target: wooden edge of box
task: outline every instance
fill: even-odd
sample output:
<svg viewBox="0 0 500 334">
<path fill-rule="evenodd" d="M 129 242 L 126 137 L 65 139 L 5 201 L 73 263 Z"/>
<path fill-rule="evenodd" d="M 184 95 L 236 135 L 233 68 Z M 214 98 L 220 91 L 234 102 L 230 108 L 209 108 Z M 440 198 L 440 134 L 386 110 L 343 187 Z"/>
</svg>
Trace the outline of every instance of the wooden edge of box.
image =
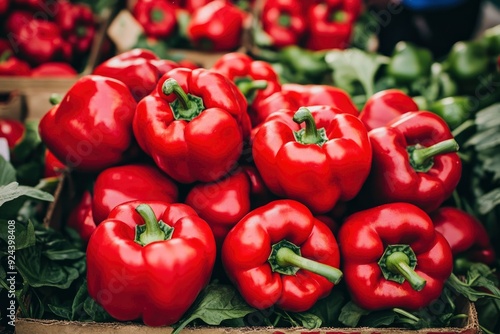
<svg viewBox="0 0 500 334">
<path fill-rule="evenodd" d="M 480 334 L 477 312 L 473 303 L 465 303 L 464 310 L 467 314 L 467 319 L 463 327 L 428 328 L 417 330 L 410 330 L 399 328 L 369 328 L 365 327 L 355 328 L 327 328 L 307 329 L 300 327 L 283 328 L 271 327 L 219 327 L 215 326 L 203 327 L 186 327 L 181 333 L 198 334 L 225 334 L 229 333 L 254 334 L 263 334 L 265 333 L 276 334 L 387 334 Z M 139 331 L 143 334 L 148 334 L 171 333 L 173 329 L 170 327 L 150 327 L 136 323 L 108 323 L 82 322 L 51 320 L 43 320 L 24 318 L 18 318 L 16 321 L 16 334 L 50 334 L 54 333 L 63 334 L 87 334 L 97 332 L 101 334 L 131 334 Z"/>
</svg>

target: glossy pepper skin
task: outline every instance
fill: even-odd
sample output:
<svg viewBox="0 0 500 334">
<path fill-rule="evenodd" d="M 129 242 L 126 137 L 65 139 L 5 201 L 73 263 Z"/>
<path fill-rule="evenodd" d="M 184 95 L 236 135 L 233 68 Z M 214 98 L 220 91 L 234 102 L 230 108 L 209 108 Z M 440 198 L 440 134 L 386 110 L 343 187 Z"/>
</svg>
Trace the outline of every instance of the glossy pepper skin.
<svg viewBox="0 0 500 334">
<path fill-rule="evenodd" d="M 343 276 L 339 269 L 340 259 L 337 242 L 331 230 L 323 223 L 314 217 L 308 209 L 300 203 L 292 200 L 277 200 L 249 212 L 228 234 L 222 247 L 222 260 L 226 272 L 248 304 L 258 309 L 263 309 L 274 306 L 284 310 L 296 312 L 306 311 L 314 305 L 318 299 L 326 297 Z"/>
<path fill-rule="evenodd" d="M 260 19 L 264 32 L 268 34 L 271 39 L 271 43 L 274 48 L 280 49 L 286 46 L 293 45 L 298 45 L 302 43 L 307 27 L 307 25 L 302 5 L 298 1 L 290 0 L 266 0 L 263 6 Z"/>
<path fill-rule="evenodd" d="M 90 172 L 98 172 L 113 165 L 125 162 L 136 154 L 137 150 L 132 131 L 132 121 L 135 110 L 136 103 L 126 86 L 118 80 L 95 75 L 88 75 L 80 78 L 68 91 L 60 103 L 55 106 L 42 117 L 39 126 L 40 137 L 47 147 L 62 163 L 76 170 Z"/>
<path fill-rule="evenodd" d="M 22 60 L 12 56 L 10 49 L 0 55 L 0 76 L 29 76 L 31 73 L 31 69 L 30 65 L 26 62 Z"/>
<path fill-rule="evenodd" d="M 113 57 L 102 63 L 94 69 L 93 74 L 113 78 L 122 81 L 128 88 L 137 102 L 149 94 L 155 89 L 157 82 L 161 75 L 159 70 L 155 63 L 159 59 L 152 51 L 136 48 Z"/>
<path fill-rule="evenodd" d="M 484 263 L 491 266 L 495 261 L 496 255 L 490 241 L 490 237 L 487 232 L 485 227 L 477 218 L 462 210 L 454 207 L 442 207 L 430 214 L 432 220 L 436 230 L 442 234 L 450 245 L 452 253 L 455 259 L 455 269 L 460 269 L 460 264 L 465 261 Z"/>
<path fill-rule="evenodd" d="M 151 200 L 160 200 L 166 203 L 173 203 L 178 201 L 178 190 L 177 186 L 172 179 L 160 171 L 156 166 L 142 163 L 133 163 L 108 168 L 99 173 L 94 183 L 93 192 L 92 208 L 94 221 L 98 224 L 106 219 L 112 209 L 116 206 L 122 203 L 134 200 L 150 201 Z"/>
<path fill-rule="evenodd" d="M 134 16 L 144 29 L 145 34 L 149 37 L 159 39 L 167 38 L 173 35 L 177 27 L 176 7 L 168 2 L 160 0 L 138 0 L 134 6 L 132 12 Z"/>
<path fill-rule="evenodd" d="M 252 126 L 255 130 L 259 125 L 263 123 L 268 116 L 277 111 L 281 109 L 289 109 L 296 110 L 302 106 L 302 94 L 298 92 L 294 91 L 286 91 L 282 89 L 280 91 L 276 92 L 265 98 L 255 103 L 254 108 L 250 115 Z"/>
<path fill-rule="evenodd" d="M 96 228 L 96 225 L 93 218 L 92 209 L 92 194 L 88 191 L 84 191 L 81 197 L 75 207 L 71 210 L 66 223 L 67 226 L 77 231 L 77 232 L 86 245 L 87 244 L 92 234 Z"/>
<path fill-rule="evenodd" d="M 323 214 L 333 209 L 338 201 L 346 201 L 355 197 L 361 188 L 370 170 L 372 154 L 369 139 L 363 124 L 357 117 L 347 114 L 341 114 L 337 115 L 324 125 L 314 118 L 310 110 L 301 107 L 293 116 L 293 121 L 298 124 L 306 123 L 300 131 L 296 131 L 287 124 L 278 120 L 265 122 L 253 138 L 252 151 L 255 164 L 268 188 L 277 196 L 289 198 L 302 202 L 315 214 Z"/>
<path fill-rule="evenodd" d="M 66 168 L 66 166 L 53 155 L 53 153 L 46 149 L 45 151 L 44 158 L 44 167 L 43 176 L 44 178 L 57 177 L 61 175 Z"/>
<path fill-rule="evenodd" d="M 233 167 L 241 155 L 244 141 L 250 135 L 250 121 L 246 110 L 247 106 L 246 100 L 235 84 L 220 73 L 202 68 L 193 70 L 184 68 L 170 70 L 158 83 L 157 91 L 139 102 L 134 118 L 133 130 L 140 147 L 153 158 L 158 167 L 177 181 L 183 183 L 191 183 L 197 181 L 208 182 L 213 181 L 227 174 Z"/>
<path fill-rule="evenodd" d="M 191 14 L 191 18 L 187 27 L 187 35 L 189 40 L 195 48 L 210 51 L 234 51 L 241 45 L 241 41 L 243 30 L 243 25 L 245 17 L 245 13 L 233 4 L 222 1 L 212 1 L 207 4 L 197 9 Z"/>
<path fill-rule="evenodd" d="M 461 161 L 457 153 L 458 145 L 454 139 L 445 121 L 435 114 L 427 111 L 406 112 L 386 126 L 369 131 L 373 154 L 373 161 L 371 171 L 366 183 L 366 189 L 369 194 L 368 200 L 375 204 L 379 204 L 395 202 L 406 202 L 414 204 L 427 212 L 435 210 L 450 196 L 460 180 L 462 166 Z"/>
<path fill-rule="evenodd" d="M 293 83 L 286 83 L 282 85 L 282 90 L 285 92 L 294 92 L 300 95 L 299 103 L 303 106 L 328 105 L 339 109 L 346 113 L 358 116 L 359 112 L 349 95 L 342 89 L 328 85 L 314 84 L 305 84 L 305 85 Z"/>
<path fill-rule="evenodd" d="M 419 107 L 411 97 L 404 92 L 398 89 L 388 89 L 376 93 L 368 98 L 359 115 L 359 117 L 366 127 L 367 131 L 387 125 L 389 122 L 407 112 L 412 111 L 418 111 Z"/>
<path fill-rule="evenodd" d="M 474 111 L 474 107 L 473 100 L 468 96 L 451 96 L 433 102 L 428 109 L 438 115 L 445 120 L 449 127 L 453 130 L 459 126 L 471 117 Z"/>
<path fill-rule="evenodd" d="M 429 75 L 433 61 L 432 53 L 428 49 L 417 46 L 409 42 L 402 41 L 397 43 L 387 66 L 387 74 L 395 79 L 399 84 L 410 84 L 416 80 Z"/>
<path fill-rule="evenodd" d="M 16 119 L 0 118 L 0 137 L 5 138 L 7 141 L 10 150 L 12 150 L 22 141 L 25 134 L 25 128 L 24 123 Z"/>
<path fill-rule="evenodd" d="M 92 10 L 88 5 L 81 3 L 72 3 L 68 1 L 60 1 L 59 4 L 58 10 L 53 21 L 60 27 L 63 38 L 71 44 L 74 54 L 79 55 L 89 52 L 93 42 L 96 31 L 96 22 Z"/>
<path fill-rule="evenodd" d="M 32 77 L 76 77 L 78 74 L 76 70 L 72 66 L 67 63 L 63 62 L 48 62 L 50 63 L 45 63 L 38 66 L 32 69 L 31 74 Z"/>
<path fill-rule="evenodd" d="M 344 49 L 348 47 L 350 43 L 353 30 L 353 26 L 361 11 L 362 0 L 343 0 L 341 1 L 332 1 L 314 4 L 309 9 L 307 18 L 310 23 L 308 31 L 308 35 L 306 47 L 311 50 Z"/>
<path fill-rule="evenodd" d="M 281 85 L 278 77 L 271 64 L 265 61 L 258 60 L 254 60 L 249 56 L 240 52 L 232 52 L 224 55 L 218 59 L 212 67 L 212 70 L 216 71 L 224 75 L 236 83 L 238 87 L 246 97 L 249 105 L 249 112 L 251 119 L 255 119 L 254 111 L 261 101 L 267 97 L 281 90 Z M 251 126 L 255 126 L 257 121 L 253 121 Z"/>
<path fill-rule="evenodd" d="M 270 201 L 271 197 L 263 181 L 255 167 L 249 166 L 242 166 L 238 170 L 222 179 L 209 183 L 201 183 L 194 186 L 186 196 L 185 203 L 194 209 L 202 219 L 208 223 L 213 231 L 218 249 L 221 249 L 224 240 L 230 229 L 249 212 L 256 207 Z"/>
<path fill-rule="evenodd" d="M 453 266 L 451 249 L 444 237 L 436 231 L 430 218 L 424 211 L 409 203 L 392 203 L 357 212 L 346 218 L 339 231 L 338 240 L 343 261 L 343 269 L 346 284 L 353 301 L 362 308 L 368 310 L 390 309 L 396 307 L 408 310 L 417 310 L 428 305 L 440 296 L 445 282 L 451 274 Z"/>
<path fill-rule="evenodd" d="M 120 216 L 107 219 L 98 226 L 90 238 L 87 248 L 87 279 L 89 295 L 94 299 L 114 318 L 120 321 L 127 321 L 141 319 L 147 326 L 161 326 L 170 325 L 178 321 L 193 303 L 200 292 L 209 282 L 216 254 L 214 237 L 207 223 L 203 220 L 189 207 L 183 204 L 151 203 L 147 202 L 139 205 L 129 206 L 128 210 L 122 210 Z"/>
</svg>

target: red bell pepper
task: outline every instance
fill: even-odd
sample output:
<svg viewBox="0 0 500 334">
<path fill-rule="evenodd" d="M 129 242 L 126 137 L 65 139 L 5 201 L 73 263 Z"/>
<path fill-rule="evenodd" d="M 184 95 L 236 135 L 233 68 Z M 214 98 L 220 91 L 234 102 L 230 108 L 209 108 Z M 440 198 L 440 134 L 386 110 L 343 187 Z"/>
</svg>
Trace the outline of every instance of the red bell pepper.
<svg viewBox="0 0 500 334">
<path fill-rule="evenodd" d="M 374 205 L 393 202 L 409 202 L 428 212 L 434 211 L 450 196 L 460 180 L 462 166 L 460 158 L 457 153 L 458 145 L 454 139 L 445 121 L 436 114 L 425 111 L 415 111 L 406 113 L 392 121 L 387 126 L 374 129 L 369 132 L 373 153 L 373 162 L 371 171 L 366 183 L 363 193 L 367 195 L 366 201 Z"/>
<path fill-rule="evenodd" d="M 29 76 L 31 73 L 31 69 L 30 65 L 26 62 L 17 58 L 12 56 L 12 51 L 8 50 L 1 54 L 0 55 L 0 76 Z"/>
<path fill-rule="evenodd" d="M 0 16 L 1 16 L 8 12 L 9 7 L 10 3 L 10 0 L 0 0 Z"/>
<path fill-rule="evenodd" d="M 133 130 L 139 146 L 153 159 L 160 169 L 181 183 L 191 183 L 195 181 L 210 182 L 222 177 L 232 169 L 241 155 L 244 141 L 250 135 L 250 121 L 248 117 L 246 100 L 235 84 L 227 78 L 219 73 L 202 68 L 193 70 L 184 68 L 170 70 L 158 83 L 157 91 L 140 101 L 137 107 L 133 123 Z"/>
<path fill-rule="evenodd" d="M 45 151 L 44 158 L 44 168 L 43 177 L 45 178 L 56 177 L 60 176 L 65 169 L 66 169 L 66 166 L 53 155 L 53 153 L 46 149 Z"/>
<path fill-rule="evenodd" d="M 132 121 L 136 106 L 136 103 L 126 86 L 118 80 L 95 75 L 88 75 L 80 78 L 68 91 L 60 103 L 55 106 L 42 117 L 39 126 L 40 137 L 50 151 L 63 163 L 73 169 L 82 171 L 97 172 L 116 164 L 123 163 L 138 153 L 135 144 L 132 131 Z"/>
<path fill-rule="evenodd" d="M 32 69 L 31 74 L 32 77 L 77 77 L 78 73 L 72 66 L 67 63 L 61 62 L 48 62 L 50 63 L 45 63 L 38 66 Z"/>
<path fill-rule="evenodd" d="M 7 141 L 10 150 L 13 150 L 22 140 L 24 136 L 25 132 L 25 128 L 24 123 L 16 119 L 0 118 L 0 137 L 5 138 Z"/>
<path fill-rule="evenodd" d="M 89 190 L 83 192 L 82 196 L 77 204 L 71 211 L 68 217 L 66 225 L 71 228 L 77 231 L 81 238 L 87 244 L 89 240 L 96 227 L 96 225 L 93 219 L 92 210 L 92 196 Z"/>
<path fill-rule="evenodd" d="M 111 58 L 97 66 L 94 70 L 92 74 L 113 78 L 122 81 L 128 88 L 137 102 L 152 92 L 155 88 L 157 82 L 161 75 L 159 68 L 154 62 L 159 60 L 157 56 L 151 51 L 143 49 L 133 49 Z"/>
<path fill-rule="evenodd" d="M 232 52 L 224 55 L 218 59 L 212 67 L 212 69 L 224 75 L 236 83 L 238 87 L 246 97 L 249 105 L 249 112 L 251 119 L 255 108 L 262 100 L 276 92 L 280 91 L 281 87 L 278 76 L 271 64 L 265 61 L 258 60 L 254 60 L 249 56 L 243 53 L 237 52 Z M 257 124 L 251 124 L 254 126 Z"/>
<path fill-rule="evenodd" d="M 308 35 L 306 43 L 307 48 L 313 50 L 338 49 L 346 49 L 350 43 L 354 24 L 360 14 L 362 2 L 361 0 L 332 0 L 326 2 L 314 4 L 308 9 L 307 20 L 309 23 Z"/>
<path fill-rule="evenodd" d="M 302 5 L 299 1 L 291 0 L 268 0 L 264 2 L 260 18 L 263 31 L 271 38 L 271 43 L 273 47 L 279 49 L 291 45 L 300 45 L 307 29 L 307 25 Z"/>
<path fill-rule="evenodd" d="M 210 51 L 233 51 L 241 46 L 244 21 L 247 14 L 233 4 L 222 1 L 212 1 L 207 4 L 196 9 L 191 15 L 187 28 L 187 35 L 190 42 L 195 48 Z"/>
<path fill-rule="evenodd" d="M 409 203 L 391 203 L 355 213 L 347 218 L 339 229 L 338 240 L 343 261 L 343 270 L 347 287 L 353 301 L 362 308 L 368 310 L 377 310 L 397 307 L 409 310 L 417 310 L 428 305 L 440 296 L 445 282 L 452 274 L 453 262 L 451 250 L 445 238 L 435 230 L 432 221 L 424 211 Z"/>
<path fill-rule="evenodd" d="M 116 206 L 122 203 L 134 200 L 150 201 L 151 200 L 159 200 L 166 203 L 175 203 L 178 199 L 178 189 L 173 180 L 159 170 L 156 166 L 144 164 L 127 164 L 119 166 L 111 167 L 104 170 L 98 175 L 94 183 L 92 207 L 94 222 L 98 224 L 107 218 L 111 210 Z"/>
<path fill-rule="evenodd" d="M 144 30 L 146 36 L 157 39 L 165 39 L 173 36 L 177 28 L 176 7 L 168 2 L 163 0 L 138 0 L 133 7 L 132 13 L 136 20 L 140 23 Z"/>
<path fill-rule="evenodd" d="M 201 183 L 194 186 L 186 196 L 185 203 L 193 208 L 210 226 L 214 234 L 218 249 L 221 249 L 223 241 L 231 228 L 245 215 L 253 209 L 272 199 L 258 172 L 254 167 L 244 166 L 241 168 L 220 180 L 208 183 Z"/>
<path fill-rule="evenodd" d="M 59 1 L 59 8 L 55 16 L 55 21 L 60 28 L 64 39 L 70 43 L 75 54 L 82 54 L 87 53 L 90 51 L 96 31 L 96 22 L 91 8 L 87 4 L 81 3 L 72 3 L 68 1 Z"/>
<path fill-rule="evenodd" d="M 399 89 L 388 89 L 376 93 L 368 98 L 359 116 L 367 129 L 369 131 L 373 129 L 387 125 L 392 120 L 409 111 L 418 111 L 419 107 L 411 97 Z"/>
<path fill-rule="evenodd" d="M 178 321 L 194 302 L 199 293 L 209 282 L 215 259 L 216 252 L 214 238 L 208 224 L 203 220 L 189 207 L 183 204 L 173 204 L 154 202 L 150 205 L 146 203 L 132 206 L 118 217 L 107 219 L 98 226 L 90 238 L 87 249 L 87 281 L 89 295 L 114 318 L 120 321 L 128 321 L 140 319 L 148 326 L 163 326 L 170 325 Z"/>
<path fill-rule="evenodd" d="M 342 89 L 328 85 L 310 84 L 305 85 L 292 83 L 286 83 L 282 85 L 282 90 L 285 92 L 295 92 L 300 95 L 301 99 L 300 100 L 301 106 L 328 105 L 335 107 L 341 110 L 345 113 L 351 114 L 358 117 L 359 115 L 359 111 L 348 94 Z"/>
<path fill-rule="evenodd" d="M 287 124 L 278 120 L 265 122 L 253 138 L 252 151 L 254 161 L 265 183 L 271 191 L 278 196 L 297 200 L 305 204 L 314 214 L 323 214 L 333 209 L 338 201 L 346 201 L 352 199 L 357 195 L 370 171 L 372 153 L 368 136 L 363 124 L 357 117 L 347 114 L 336 115 L 326 124 L 315 125 L 320 121 L 315 119 L 307 108 L 300 108 L 293 117 L 293 121 L 299 124 L 305 123 L 305 127 L 299 131 L 295 131 Z"/>
<path fill-rule="evenodd" d="M 33 13 L 27 10 L 15 9 L 6 17 L 5 23 L 4 27 L 6 32 L 6 37 L 9 41 L 9 43 L 16 40 L 20 29 L 29 22 L 33 19 Z"/>
<path fill-rule="evenodd" d="M 156 67 L 159 73 L 159 77 L 163 76 L 166 73 L 171 70 L 175 68 L 182 67 L 186 67 L 181 64 L 181 62 L 177 62 L 167 59 L 151 59 L 153 60 L 149 60 L 149 61 L 152 65 Z"/>
<path fill-rule="evenodd" d="M 287 109 L 296 110 L 302 106 L 302 94 L 294 91 L 286 91 L 282 89 L 280 91 L 276 92 L 265 98 L 255 103 L 252 111 L 249 115 L 251 120 L 252 125 L 254 128 L 263 123 L 268 116 L 277 111 L 281 109 Z"/>
<path fill-rule="evenodd" d="M 327 296 L 342 277 L 342 272 L 338 270 L 340 259 L 337 242 L 333 234 L 326 225 L 314 217 L 308 209 L 300 203 L 292 200 L 277 200 L 252 211 L 236 224 L 226 237 L 222 250 L 222 260 L 226 272 L 248 304 L 258 309 L 264 309 L 274 306 L 288 311 L 299 312 L 305 311 L 312 307 L 318 300 Z"/>
<path fill-rule="evenodd" d="M 480 262 L 491 266 L 496 260 L 496 255 L 490 241 L 490 237 L 487 232 L 485 227 L 477 218 L 466 212 L 460 209 L 452 207 L 442 207 L 430 214 L 436 230 L 442 234 L 451 246 L 452 253 L 455 258 L 455 269 L 459 269 L 466 262 Z"/>
</svg>

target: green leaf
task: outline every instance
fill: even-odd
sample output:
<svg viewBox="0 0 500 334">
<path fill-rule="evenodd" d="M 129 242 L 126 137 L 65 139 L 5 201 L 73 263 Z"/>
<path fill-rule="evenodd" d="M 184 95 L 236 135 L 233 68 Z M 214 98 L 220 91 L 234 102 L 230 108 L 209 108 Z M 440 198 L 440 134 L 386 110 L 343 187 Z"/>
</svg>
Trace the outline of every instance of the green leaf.
<svg viewBox="0 0 500 334">
<path fill-rule="evenodd" d="M 49 309 L 49 310 L 57 316 L 65 320 L 71 320 L 71 306 L 69 305 L 57 305 L 49 304 L 47 305 Z"/>
<path fill-rule="evenodd" d="M 500 113 L 500 103 L 496 103 L 477 112 L 475 116 L 475 123 L 480 131 L 500 126 L 500 118 L 498 117 Z"/>
<path fill-rule="evenodd" d="M 96 302 L 89 296 L 88 296 L 85 301 L 83 307 L 84 311 L 88 314 L 93 321 L 100 322 L 108 322 L 113 320 L 113 318 Z"/>
<path fill-rule="evenodd" d="M 6 185 L 0 186 L 0 206 L 7 202 L 11 201 L 19 197 L 24 196 L 44 201 L 54 201 L 53 195 L 35 188 L 27 186 L 20 185 L 16 182 L 12 182 Z"/>
<path fill-rule="evenodd" d="M 88 293 L 87 285 L 87 281 L 84 279 L 82 284 L 80 286 L 76 293 L 71 306 L 70 320 L 82 320 L 82 316 L 84 313 L 87 314 L 84 310 L 84 305 L 86 300 L 90 297 Z"/>
<path fill-rule="evenodd" d="M 338 319 L 342 308 L 346 302 L 347 297 L 344 289 L 340 288 L 334 288 L 330 295 L 325 298 L 318 300 L 312 308 L 307 312 L 314 314 L 320 318 L 322 322 L 322 327 L 335 327 L 339 325 Z"/>
<path fill-rule="evenodd" d="M 360 321 L 363 316 L 368 315 L 370 311 L 361 308 L 353 302 L 349 301 L 342 309 L 339 317 L 339 321 L 344 325 L 350 327 L 356 327 Z"/>
<path fill-rule="evenodd" d="M 391 310 L 384 310 L 386 311 L 373 312 L 367 315 L 362 317 L 361 321 L 359 322 L 359 326 L 366 327 L 373 327 L 375 328 L 392 325 L 395 321 L 397 317 L 395 313 Z"/>
<path fill-rule="evenodd" d="M 374 53 L 370 53 L 357 49 L 348 49 L 344 50 L 333 50 L 328 52 L 325 57 L 325 61 L 333 71 L 333 81 L 335 86 L 342 88 L 351 94 L 353 94 L 353 84 L 357 82 L 361 84 L 367 97 L 368 97 L 374 94 L 375 90 L 374 86 L 375 76 L 381 65 L 388 63 L 388 58 Z"/>
<path fill-rule="evenodd" d="M 193 321 L 198 319 L 209 325 L 218 325 L 224 320 L 241 318 L 251 313 L 257 311 L 245 302 L 234 287 L 230 285 L 224 285 L 215 283 L 206 287 L 191 310 L 181 321 L 174 326 L 175 329 L 172 334 L 178 333 L 186 326 Z"/>
<path fill-rule="evenodd" d="M 17 221 L 13 224 L 8 222 L 13 222 L 8 220 L 0 219 L 0 239 L 8 243 L 8 239 L 10 234 L 9 231 L 13 231 L 13 233 L 15 244 L 15 249 L 19 250 L 30 247 L 35 245 L 36 240 L 34 226 L 30 220 L 26 223 Z M 12 229 L 8 228 L 14 228 Z"/>
<path fill-rule="evenodd" d="M 479 204 L 478 210 L 480 214 L 485 214 L 489 212 L 498 205 L 500 204 L 500 188 L 496 188 L 491 191 L 483 195 L 477 199 L 478 206 Z"/>
<path fill-rule="evenodd" d="M 294 319 L 300 323 L 302 327 L 309 329 L 313 329 L 321 327 L 322 323 L 322 322 L 321 318 L 316 315 L 312 313 L 306 312 L 303 312 L 299 313 L 289 313 L 289 316 L 293 317 Z"/>
<path fill-rule="evenodd" d="M 82 258 L 85 256 L 85 252 L 81 251 L 76 248 L 65 239 L 58 239 L 46 243 L 46 248 L 48 248 L 43 251 L 43 255 L 47 257 L 48 259 L 56 261 L 67 260 L 73 260 Z"/>
<path fill-rule="evenodd" d="M 6 185 L 16 181 L 16 171 L 14 167 L 7 161 L 2 157 L 4 156 L 0 156 L 0 186 Z"/>
</svg>

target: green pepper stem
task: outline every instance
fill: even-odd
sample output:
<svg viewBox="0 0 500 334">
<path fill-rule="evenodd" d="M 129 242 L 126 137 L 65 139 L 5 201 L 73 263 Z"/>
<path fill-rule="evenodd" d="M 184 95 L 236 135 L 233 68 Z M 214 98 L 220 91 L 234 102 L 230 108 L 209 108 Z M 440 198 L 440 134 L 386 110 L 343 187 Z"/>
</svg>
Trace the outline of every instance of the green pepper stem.
<svg viewBox="0 0 500 334">
<path fill-rule="evenodd" d="M 452 138 L 435 144 L 429 147 L 420 148 L 416 148 L 410 152 L 410 161 L 413 167 L 417 170 L 421 168 L 425 168 L 425 166 L 430 164 L 433 157 L 437 155 L 453 152 L 457 152 L 459 148 L 458 143 Z"/>
<path fill-rule="evenodd" d="M 53 105 L 53 106 L 58 104 L 61 103 L 63 97 L 62 96 L 62 95 L 55 93 L 54 93 L 50 95 L 49 100 L 50 104 Z"/>
<path fill-rule="evenodd" d="M 296 138 L 300 143 L 305 144 L 316 144 L 320 145 L 324 144 L 327 140 L 325 132 L 323 128 L 318 130 L 314 119 L 310 111 L 304 107 L 300 107 L 293 117 L 293 121 L 298 124 L 305 122 L 305 129 L 302 131 L 296 132 Z"/>
<path fill-rule="evenodd" d="M 182 88 L 175 79 L 171 78 L 168 78 L 164 83 L 162 89 L 163 93 L 167 95 L 174 93 L 184 109 L 188 109 L 189 105 L 189 100 L 187 95 Z"/>
<path fill-rule="evenodd" d="M 154 212 L 150 206 L 146 204 L 140 204 L 135 209 L 143 219 L 145 223 L 145 229 L 138 236 L 138 243 L 144 246 L 152 242 L 166 240 L 167 236 L 165 232 L 162 230 Z"/>
<path fill-rule="evenodd" d="M 278 22 L 279 26 L 284 27 L 289 27 L 291 24 L 291 18 L 289 14 L 283 13 L 278 17 Z"/>
<path fill-rule="evenodd" d="M 308 259 L 296 254 L 295 252 L 288 248 L 282 247 L 277 251 L 276 258 L 278 264 L 283 267 L 290 266 L 294 266 L 314 273 L 323 276 L 331 282 L 336 284 L 342 279 L 343 273 L 338 269 L 322 263 Z"/>
<path fill-rule="evenodd" d="M 204 109 L 203 100 L 199 97 L 186 93 L 174 78 L 168 78 L 163 84 L 162 88 L 162 92 L 167 95 L 175 94 L 177 98 L 174 102 L 170 103 L 171 108 L 175 119 L 191 120 L 200 114 Z"/>
<path fill-rule="evenodd" d="M 150 15 L 151 21 L 155 23 L 160 23 L 162 22 L 164 18 L 164 14 L 162 10 L 160 9 L 155 8 L 151 10 Z"/>
<path fill-rule="evenodd" d="M 0 63 L 7 61 L 7 60 L 11 57 L 12 53 L 10 50 L 6 50 L 1 54 L 0 55 Z"/>
<path fill-rule="evenodd" d="M 332 20 L 330 21 L 337 23 L 342 23 L 346 21 L 347 21 L 348 16 L 346 12 L 342 10 L 338 10 L 334 12 L 332 16 Z"/>
<path fill-rule="evenodd" d="M 402 275 L 410 284 L 415 291 L 420 291 L 426 286 L 426 281 L 415 272 L 409 265 L 410 260 L 408 256 L 404 252 L 397 251 L 387 256 L 386 261 L 386 265 L 388 270 L 394 273 Z"/>
<path fill-rule="evenodd" d="M 262 90 L 266 88 L 267 88 L 268 82 L 267 80 L 251 80 L 249 81 L 242 81 L 237 84 L 238 88 L 243 94 L 246 98 L 247 97 L 257 90 Z"/>
</svg>

